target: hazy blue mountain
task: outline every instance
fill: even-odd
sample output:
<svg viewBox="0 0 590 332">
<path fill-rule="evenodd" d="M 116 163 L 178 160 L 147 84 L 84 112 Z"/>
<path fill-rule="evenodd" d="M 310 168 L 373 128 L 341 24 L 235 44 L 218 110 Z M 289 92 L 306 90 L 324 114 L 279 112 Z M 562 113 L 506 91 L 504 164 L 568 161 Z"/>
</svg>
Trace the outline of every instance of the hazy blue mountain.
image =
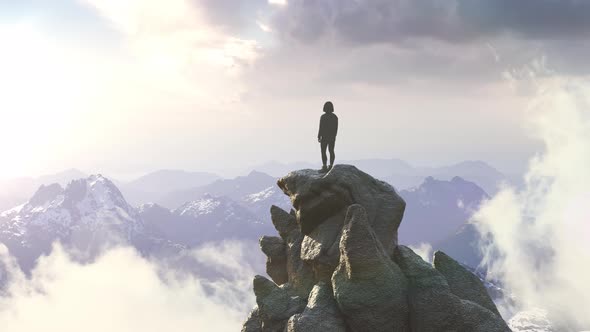
<svg viewBox="0 0 590 332">
<path fill-rule="evenodd" d="M 466 223 L 483 200 L 489 198 L 485 191 L 474 183 L 455 176 L 449 181 L 435 179 L 429 176 L 421 185 L 415 188 L 398 192 L 406 202 L 406 209 L 403 221 L 399 229 L 399 241 L 404 244 L 415 245 L 422 243 L 436 244 L 453 234 L 457 229 Z"/>
<path fill-rule="evenodd" d="M 456 231 L 438 242 L 433 244 L 433 248 L 436 250 L 441 250 L 463 264 L 473 267 L 478 267 L 482 260 L 482 255 L 478 248 L 478 244 L 480 240 L 480 235 L 476 228 L 473 224 L 465 223 L 459 227 Z"/>
<path fill-rule="evenodd" d="M 370 174 L 393 185 L 396 189 L 401 190 L 419 186 L 426 177 L 430 176 L 442 180 L 450 180 L 456 176 L 475 183 L 486 191 L 486 193 L 493 195 L 497 192 L 498 184 L 503 182 L 514 183 L 519 177 L 516 175 L 506 176 L 490 165 L 482 161 L 464 161 L 453 165 L 438 167 L 422 167 L 416 166 L 399 159 L 362 159 L 358 160 L 338 160 L 337 163 L 354 165 L 365 172 Z M 264 164 L 258 165 L 254 168 L 272 176 L 279 177 L 283 176 L 295 169 L 314 168 L 319 168 L 321 164 L 303 163 L 305 162 L 289 163 L 270 162 Z"/>
<path fill-rule="evenodd" d="M 157 202 L 161 205 L 169 208 L 174 209 L 187 202 L 201 198 L 205 194 L 222 197 L 227 197 L 257 211 L 266 210 L 267 215 L 272 204 L 283 206 L 289 202 L 287 198 L 276 185 L 277 179 L 267 174 L 257 171 L 252 171 L 248 175 L 239 177 L 232 179 L 221 179 L 207 185 L 186 190 L 181 190 L 168 194 Z"/>
<path fill-rule="evenodd" d="M 498 185 L 504 182 L 510 182 L 510 179 L 493 167 L 482 161 L 465 161 L 453 165 L 435 168 L 427 168 L 419 170 L 423 173 L 442 180 L 449 180 L 456 176 L 460 176 L 466 180 L 473 182 L 485 190 L 488 194 L 492 195 L 496 193 L 498 189 Z"/>
<path fill-rule="evenodd" d="M 202 172 L 189 172 L 181 170 L 160 170 L 145 175 L 132 181 L 118 184 L 130 203 L 137 206 L 144 203 L 151 202 L 157 202 L 164 196 L 169 193 L 186 190 L 208 184 L 221 178 L 217 175 L 212 173 Z"/>
<path fill-rule="evenodd" d="M 493 196 L 498 190 L 498 186 L 503 183 L 512 183 L 513 181 L 491 166 L 484 162 L 480 161 L 465 161 L 454 165 L 434 168 L 415 168 L 413 173 L 394 173 L 382 179 L 401 189 L 407 189 L 419 185 L 424 178 L 430 176 L 440 180 L 450 180 L 456 176 L 475 183 L 487 193 Z"/>
<path fill-rule="evenodd" d="M 272 223 L 264 222 L 254 213 L 228 197 L 222 197 L 205 194 L 199 199 L 185 203 L 178 208 L 172 211 L 156 204 L 150 204 L 142 205 L 139 210 L 140 215 L 150 233 L 158 238 L 163 238 L 175 243 L 188 247 L 192 247 L 210 241 L 217 241 L 231 239 L 256 240 L 267 232 L 272 231 Z"/>
<path fill-rule="evenodd" d="M 301 169 L 317 168 L 321 167 L 321 162 L 319 165 L 307 162 L 302 162 L 284 163 L 275 161 L 272 161 L 253 166 L 246 170 L 243 170 L 243 172 L 247 172 L 252 169 L 268 174 L 274 177 L 280 177 L 284 176 L 290 172 L 294 170 Z"/>
<path fill-rule="evenodd" d="M 365 172 L 377 178 L 384 178 L 393 174 L 404 175 L 416 175 L 416 168 L 404 161 L 399 159 L 364 159 L 360 160 L 346 160 L 339 163 L 353 165 Z"/>
</svg>

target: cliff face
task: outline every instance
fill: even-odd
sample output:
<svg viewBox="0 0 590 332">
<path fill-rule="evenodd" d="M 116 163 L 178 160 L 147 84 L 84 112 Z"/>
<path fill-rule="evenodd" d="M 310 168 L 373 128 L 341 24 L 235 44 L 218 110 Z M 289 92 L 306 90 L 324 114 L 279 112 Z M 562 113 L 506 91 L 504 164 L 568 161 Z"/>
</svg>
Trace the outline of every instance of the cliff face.
<svg viewBox="0 0 590 332">
<path fill-rule="evenodd" d="M 294 208 L 290 213 L 272 206 L 271 217 L 280 237 L 263 237 L 260 241 L 262 251 L 268 256 L 267 272 L 273 281 L 259 275 L 254 278 L 254 287 L 257 303 L 244 325 L 242 332 L 387 331 L 463 331 L 477 332 L 510 331 L 478 278 L 442 252 L 438 252 L 434 258 L 434 267 L 424 261 L 410 249 L 397 243 L 397 231 L 403 217 L 405 203 L 392 187 L 349 165 L 338 165 L 326 174 L 311 170 L 294 171 L 277 182 L 279 186 L 290 198 Z"/>
</svg>

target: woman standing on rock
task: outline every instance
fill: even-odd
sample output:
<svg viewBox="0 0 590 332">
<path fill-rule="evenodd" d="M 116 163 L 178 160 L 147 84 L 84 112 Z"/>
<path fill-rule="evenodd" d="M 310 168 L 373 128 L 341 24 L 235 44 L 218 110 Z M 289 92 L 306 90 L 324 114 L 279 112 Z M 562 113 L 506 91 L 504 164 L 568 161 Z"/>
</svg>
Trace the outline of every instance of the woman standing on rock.
<svg viewBox="0 0 590 332">
<path fill-rule="evenodd" d="M 333 167 L 335 159 L 335 151 L 334 153 L 335 144 L 338 128 L 338 117 L 334 113 L 334 105 L 329 101 L 324 104 L 323 110 L 324 114 L 320 117 L 320 126 L 318 136 L 318 140 L 321 144 L 322 161 L 323 163 L 322 171 L 325 172 L 329 170 Z M 330 164 L 328 168 L 327 164 L 327 157 L 326 150 L 329 149 L 330 155 Z"/>
</svg>

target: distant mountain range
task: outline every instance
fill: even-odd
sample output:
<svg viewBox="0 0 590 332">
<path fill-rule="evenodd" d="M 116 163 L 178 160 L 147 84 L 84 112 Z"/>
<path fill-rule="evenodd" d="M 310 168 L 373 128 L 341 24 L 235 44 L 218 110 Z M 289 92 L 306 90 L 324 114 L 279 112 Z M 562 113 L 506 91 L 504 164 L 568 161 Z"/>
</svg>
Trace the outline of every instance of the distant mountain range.
<svg viewBox="0 0 590 332">
<path fill-rule="evenodd" d="M 257 240 L 260 236 L 273 233 L 269 210 L 272 205 L 276 205 L 288 211 L 292 205 L 289 200 L 276 185 L 276 178 L 263 173 L 254 171 L 245 176 L 229 179 L 218 179 L 206 185 L 186 190 L 179 190 L 166 195 L 160 200 L 166 205 L 155 203 L 145 203 L 136 208 L 126 200 L 125 196 L 113 182 L 99 174 L 72 181 L 64 187 L 59 184 L 42 185 L 27 202 L 0 214 L 0 242 L 6 244 L 26 270 L 32 267 L 36 258 L 40 255 L 48 252 L 52 243 L 58 240 L 81 251 L 95 251 L 108 239 L 130 242 L 142 252 L 149 254 L 164 250 L 182 250 L 210 241 L 229 239 Z M 451 244 L 459 251 L 449 250 L 450 254 L 460 257 L 461 262 L 476 266 L 471 248 L 468 243 L 461 243 L 452 237 L 466 227 L 465 223 L 487 194 L 475 184 L 458 177 L 445 181 L 429 177 L 419 186 L 413 189 L 399 191 L 407 204 L 405 216 L 400 229 L 400 243 L 413 245 L 428 243 L 433 246 Z M 164 177 L 180 175 L 198 181 L 214 177 L 214 175 L 173 173 L 164 171 Z M 151 175 L 135 182 L 156 189 L 159 180 Z M 183 187 L 177 183 L 175 187 Z"/>
<path fill-rule="evenodd" d="M 506 182 L 519 185 L 517 177 L 507 176 L 503 174 L 484 162 L 478 161 L 465 161 L 450 166 L 427 168 L 413 166 L 406 162 L 398 159 L 365 159 L 359 160 L 340 161 L 342 163 L 352 164 L 368 173 L 393 185 L 399 190 L 409 189 L 420 185 L 427 177 L 431 176 L 439 180 L 450 180 L 456 176 L 475 183 L 492 196 L 496 191 L 499 183 Z M 137 207 L 146 203 L 155 203 L 173 209 L 205 192 L 215 190 L 211 187 L 206 188 L 207 185 L 223 188 L 224 179 L 231 181 L 236 179 L 225 179 L 216 174 L 205 172 L 190 172 L 182 170 L 159 170 L 129 181 L 123 181 L 111 178 L 125 196 L 130 204 Z M 75 169 L 71 169 L 55 174 L 42 176 L 37 178 L 21 178 L 0 181 L 0 211 L 5 210 L 25 202 L 42 185 L 57 183 L 64 186 L 72 180 L 88 176 L 83 172 Z M 266 175 L 266 180 L 261 176 L 258 182 L 267 186 L 255 192 L 260 192 L 267 188 L 274 187 L 274 180 L 295 169 L 316 168 L 317 165 L 303 162 L 288 163 L 269 162 L 252 167 L 256 173 Z M 254 179 L 247 170 L 242 178 Z M 231 197 L 235 200 L 244 199 L 240 197 Z M 226 185 L 235 185 L 234 181 Z M 252 190 L 253 184 L 247 187 Z M 224 196 L 228 190 L 224 190 Z"/>
<path fill-rule="evenodd" d="M 163 196 L 171 192 L 182 191 L 206 185 L 220 179 L 219 175 L 203 172 L 189 172 L 181 170 L 160 170 L 145 175 L 129 182 L 118 182 L 118 184 L 130 203 L 136 206 L 150 202 L 159 202 Z"/>
<path fill-rule="evenodd" d="M 450 180 L 456 176 L 475 183 L 482 188 L 487 193 L 491 195 L 495 194 L 498 189 L 498 185 L 504 182 L 520 185 L 518 176 L 507 176 L 488 164 L 482 161 L 464 161 L 453 165 L 438 167 L 420 167 L 414 166 L 400 159 L 365 159 L 361 160 L 347 160 L 339 161 L 339 163 L 354 165 L 375 177 L 390 183 L 400 190 L 415 187 L 421 184 L 425 178 L 431 176 L 440 180 Z M 271 162 L 255 166 L 252 168 L 276 177 L 282 176 L 295 169 L 310 168 L 316 168 L 319 166 L 315 164 L 296 162 L 298 163 L 287 163 Z"/>
</svg>

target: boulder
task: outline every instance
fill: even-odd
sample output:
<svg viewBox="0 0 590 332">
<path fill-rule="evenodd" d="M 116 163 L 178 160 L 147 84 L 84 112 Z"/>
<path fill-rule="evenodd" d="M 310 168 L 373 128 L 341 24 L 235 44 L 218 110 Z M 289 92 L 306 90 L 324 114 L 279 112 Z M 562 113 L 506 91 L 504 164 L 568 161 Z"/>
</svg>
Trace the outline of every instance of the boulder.
<svg viewBox="0 0 590 332">
<path fill-rule="evenodd" d="M 502 317 L 472 301 L 464 300 L 453 294 L 447 281 L 443 275 L 410 249 L 399 245 L 394 252 L 394 259 L 399 265 L 409 282 L 408 302 L 411 308 L 410 315 L 410 323 L 412 330 L 424 332 L 453 331 L 463 331 L 482 332 L 489 331 L 506 332 L 510 331 Z"/>
<path fill-rule="evenodd" d="M 396 248 L 394 255 L 394 259 L 401 269 L 409 282 L 408 297 L 408 303 L 411 308 L 409 317 L 411 326 L 413 331 L 429 332 L 444 331 L 452 331 L 456 314 L 453 310 L 450 309 L 459 305 L 459 299 L 452 296 L 446 279 L 437 271 L 409 248 L 401 245 Z"/>
<path fill-rule="evenodd" d="M 289 320 L 287 326 L 287 332 L 346 332 L 346 326 L 343 318 L 332 295 L 332 289 L 330 283 L 320 282 L 312 290 L 306 307 L 303 313 L 292 316 Z"/>
<path fill-rule="evenodd" d="M 283 332 L 290 317 L 303 311 L 306 305 L 306 301 L 300 297 L 291 295 L 289 291 L 280 287 L 269 280 L 261 276 L 254 277 L 254 290 L 263 332 Z"/>
<path fill-rule="evenodd" d="M 450 287 L 451 292 L 462 299 L 471 301 L 476 303 L 483 307 L 488 309 L 497 315 L 501 315 L 480 279 L 456 261 L 441 251 L 437 251 L 434 256 L 434 268 L 438 271 L 445 277 Z"/>
<path fill-rule="evenodd" d="M 277 285 L 281 285 L 288 282 L 287 263 L 287 246 L 283 239 L 276 237 L 263 236 L 260 240 L 260 247 L 264 254 L 267 255 L 266 272 Z"/>
<path fill-rule="evenodd" d="M 321 224 L 316 227 L 310 234 L 305 236 L 302 243 L 301 259 L 307 262 L 313 267 L 315 282 L 322 281 L 330 282 L 332 274 L 339 262 L 339 254 L 338 245 L 344 224 L 344 213 L 331 217 Z"/>
<path fill-rule="evenodd" d="M 301 233 L 296 223 L 296 218 L 291 214 L 275 206 L 271 207 L 271 217 L 274 225 L 281 237 L 285 241 L 286 247 L 286 269 L 288 277 L 287 279 L 290 287 L 300 297 L 307 298 L 314 285 L 314 274 L 312 266 L 301 259 L 302 244 L 304 237 Z"/>
<path fill-rule="evenodd" d="M 407 301 L 407 281 L 402 271 L 389 257 L 368 222 L 368 217 L 364 208 L 360 205 L 353 205 L 349 208 L 346 218 L 346 224 L 340 242 L 340 262 L 333 275 L 332 282 L 335 298 L 348 326 L 354 331 L 410 331 L 409 322 L 409 309 Z"/>
</svg>

